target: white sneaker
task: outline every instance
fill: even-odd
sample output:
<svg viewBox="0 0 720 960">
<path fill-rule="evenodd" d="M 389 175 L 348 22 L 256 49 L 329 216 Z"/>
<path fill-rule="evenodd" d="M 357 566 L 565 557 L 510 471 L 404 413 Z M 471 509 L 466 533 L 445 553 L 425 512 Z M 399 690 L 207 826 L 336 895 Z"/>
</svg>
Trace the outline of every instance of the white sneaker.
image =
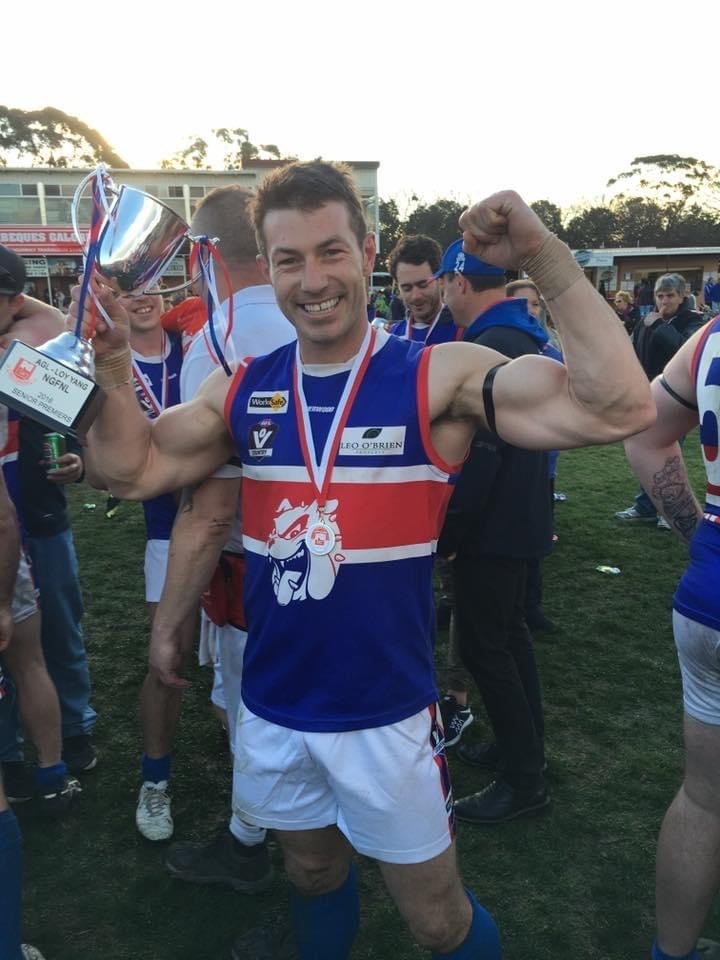
<svg viewBox="0 0 720 960">
<path fill-rule="evenodd" d="M 37 948 L 28 944 L 22 944 L 21 947 L 23 960 L 44 960 L 43 956 Z"/>
<path fill-rule="evenodd" d="M 146 839 L 153 841 L 169 840 L 173 833 L 174 825 L 171 813 L 171 800 L 167 791 L 168 787 L 167 781 L 153 782 L 147 781 L 141 786 L 136 813 L 136 824 L 139 831 Z"/>
<path fill-rule="evenodd" d="M 622 521 L 647 522 L 657 523 L 657 514 L 645 514 L 639 511 L 636 505 L 633 505 L 625 509 L 615 513 L 615 518 Z"/>
<path fill-rule="evenodd" d="M 668 530 L 672 530 L 671 526 L 664 516 L 660 515 L 658 517 L 657 526 L 659 529 Z"/>
</svg>

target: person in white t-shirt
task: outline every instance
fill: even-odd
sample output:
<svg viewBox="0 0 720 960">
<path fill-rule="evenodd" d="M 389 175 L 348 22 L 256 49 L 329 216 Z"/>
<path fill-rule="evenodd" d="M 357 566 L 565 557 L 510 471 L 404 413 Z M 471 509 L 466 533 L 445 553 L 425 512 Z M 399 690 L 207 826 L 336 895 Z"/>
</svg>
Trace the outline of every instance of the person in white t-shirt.
<svg viewBox="0 0 720 960">
<path fill-rule="evenodd" d="M 196 605 L 205 590 L 201 631 L 201 662 L 212 660 L 216 671 L 211 702 L 224 716 L 232 750 L 236 715 L 239 704 L 243 652 L 247 636 L 242 610 L 224 604 L 227 599 L 243 596 L 239 584 L 243 567 L 239 496 L 241 469 L 231 461 L 194 490 L 185 490 L 172 535 L 169 567 L 153 629 L 150 671 L 156 651 L 171 644 L 184 615 Z M 183 361 L 181 376 L 181 401 L 192 399 L 205 379 L 222 363 L 215 346 L 219 345 L 228 361 L 266 354 L 295 339 L 295 331 L 278 307 L 272 287 L 267 284 L 256 259 L 257 246 L 247 207 L 252 194 L 236 185 L 213 190 L 200 204 L 191 222 L 191 235 L 219 238 L 218 249 L 228 271 L 215 269 L 218 297 L 223 303 L 223 311 L 214 311 L 214 338 L 208 322 L 193 341 Z M 167 869 L 176 877 L 193 882 L 223 882 L 239 890 L 257 891 L 271 882 L 272 872 L 265 842 L 265 831 L 247 824 L 234 815 L 228 829 L 208 843 L 175 843 L 166 856 Z M 231 296 L 233 309 L 230 330 L 228 301 Z M 212 579 L 211 597 L 205 588 Z M 190 651 L 184 649 L 179 656 L 186 657 Z"/>
</svg>

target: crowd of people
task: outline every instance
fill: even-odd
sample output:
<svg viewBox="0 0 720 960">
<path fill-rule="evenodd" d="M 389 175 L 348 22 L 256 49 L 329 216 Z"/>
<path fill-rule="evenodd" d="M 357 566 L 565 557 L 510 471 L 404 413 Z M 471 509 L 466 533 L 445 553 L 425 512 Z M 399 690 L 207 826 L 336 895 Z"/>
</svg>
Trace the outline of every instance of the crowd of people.
<svg viewBox="0 0 720 960">
<path fill-rule="evenodd" d="M 234 764 L 227 828 L 204 842 L 173 842 L 164 857 L 169 873 L 189 883 L 225 883 L 242 892 L 262 891 L 273 879 L 268 830 L 282 850 L 289 889 L 288 923 L 240 934 L 230 948 L 232 958 L 347 959 L 360 922 L 355 852 L 376 859 L 389 894 L 417 943 L 439 960 L 495 960 L 502 955 L 501 930 L 458 873 L 455 821 L 488 825 L 540 814 L 549 804 L 542 692 L 532 633 L 553 628 L 543 609 L 541 565 L 553 544 L 553 496 L 558 450 L 622 440 L 643 491 L 618 521 L 652 517 L 692 544 L 690 565 L 675 594 L 674 626 L 683 680 L 687 761 L 685 780 L 667 815 L 658 845 L 657 938 L 651 948 L 653 960 L 694 960 L 720 955 L 698 939 L 718 885 L 720 705 L 718 565 L 720 561 L 720 478 L 717 474 L 720 324 L 689 305 L 684 278 L 671 273 L 656 280 L 650 310 L 619 290 L 612 307 L 587 280 L 571 254 L 514 192 L 498 193 L 468 208 L 445 252 L 431 236 L 404 236 L 388 257 L 393 289 L 369 310 L 368 283 L 377 253 L 349 172 L 342 166 L 317 161 L 280 167 L 252 195 L 238 186 L 217 188 L 197 206 L 190 234 L 217 237 L 224 264 L 211 297 L 206 288 L 166 310 L 158 290 L 122 296 L 97 274 L 89 281 L 99 318 L 73 289 L 66 323 L 94 339 L 97 381 L 106 397 L 88 434 L 56 456 L 43 447 L 43 427 L 1 406 L 0 713 L 0 960 L 41 957 L 20 938 L 20 837 L 11 804 L 28 800 L 55 817 L 81 801 L 81 779 L 98 765 L 76 558 L 63 487 L 83 480 L 117 498 L 142 501 L 146 517 L 145 590 L 151 625 L 147 675 L 139 693 L 142 742 L 135 825 L 151 843 L 173 838 L 171 763 L 188 663 L 199 635 L 199 659 L 213 668 L 212 705 L 226 730 Z M 37 347 L 62 330 L 65 320 L 55 308 L 24 296 L 25 269 L 19 256 L 0 246 L 0 348 L 16 338 Z M 448 687 L 442 694 L 436 683 L 434 570 L 451 600 Z M 689 487 L 678 441 L 699 423 L 709 483 L 702 508 Z M 445 751 L 455 746 L 461 761 L 492 774 L 487 787 L 454 800 Z M 493 737 L 480 745 L 460 742 L 473 717 L 476 690 Z M 21 730 L 34 746 L 36 764 L 25 763 Z M 384 596 L 367 620 L 361 597 Z"/>
</svg>

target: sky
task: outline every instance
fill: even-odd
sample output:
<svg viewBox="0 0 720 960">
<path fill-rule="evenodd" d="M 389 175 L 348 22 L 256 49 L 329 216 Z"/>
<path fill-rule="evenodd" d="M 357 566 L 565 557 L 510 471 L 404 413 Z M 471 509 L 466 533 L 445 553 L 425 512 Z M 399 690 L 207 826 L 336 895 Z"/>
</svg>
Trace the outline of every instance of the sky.
<svg viewBox="0 0 720 960">
<path fill-rule="evenodd" d="M 132 167 L 158 167 L 159 161 L 218 126 L 246 128 L 253 144 L 276 143 L 283 152 L 308 159 L 379 160 L 379 196 L 396 199 L 402 214 L 412 208 L 413 196 L 426 203 L 443 196 L 470 203 L 504 187 L 517 190 L 528 201 L 546 199 L 564 208 L 585 200 L 602 201 L 608 179 L 629 168 L 634 157 L 661 154 L 693 156 L 720 167 L 712 57 L 717 3 L 701 0 L 685 7 L 662 0 L 609 0 L 590 5 L 562 0 L 499 2 L 369 0 L 356 4 L 311 0 L 228 4 L 213 0 L 197 3 L 128 0 L 112 7 L 76 0 L 70 7 L 41 0 L 35 10 L 41 23 L 23 42 L 6 44 L 2 57 L 2 99 L 6 106 L 30 110 L 52 105 L 96 128 Z"/>
</svg>

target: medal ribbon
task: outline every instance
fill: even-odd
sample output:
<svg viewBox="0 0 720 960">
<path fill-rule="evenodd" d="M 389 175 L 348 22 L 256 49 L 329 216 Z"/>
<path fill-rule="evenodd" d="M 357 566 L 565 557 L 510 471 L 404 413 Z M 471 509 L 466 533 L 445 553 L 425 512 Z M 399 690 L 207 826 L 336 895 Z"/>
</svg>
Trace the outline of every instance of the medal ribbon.
<svg viewBox="0 0 720 960">
<path fill-rule="evenodd" d="M 426 344 L 437 324 L 443 309 L 445 305 L 441 305 L 440 309 L 434 320 L 427 331 L 424 341 Z M 412 340 L 412 336 L 413 318 L 412 313 L 409 313 L 407 318 L 406 325 L 405 339 Z"/>
<path fill-rule="evenodd" d="M 301 361 L 299 343 L 296 348 L 296 354 L 293 375 L 293 386 L 296 417 L 301 448 L 305 465 L 315 492 L 319 513 L 322 515 L 327 498 L 334 466 L 337 456 L 343 432 L 356 396 L 370 361 L 376 338 L 376 329 L 368 325 L 361 347 L 352 365 L 344 389 L 337 406 L 324 446 L 320 463 L 317 464 L 311 422 L 302 383 Z"/>
<path fill-rule="evenodd" d="M 163 329 L 161 361 L 162 378 L 161 395 L 159 399 L 153 390 L 151 381 L 147 382 L 136 360 L 132 360 L 132 370 L 135 381 L 154 413 L 153 420 L 167 407 L 169 392 L 169 379 L 167 345 L 167 336 Z"/>
<path fill-rule="evenodd" d="M 214 242 L 206 236 L 190 238 L 196 243 L 191 260 L 191 265 L 195 256 L 207 289 L 207 301 L 208 327 L 210 335 L 210 343 L 203 326 L 203 334 L 208 353 L 215 364 L 222 365 L 227 375 L 231 377 L 232 371 L 227 362 L 223 348 L 228 348 L 231 359 L 235 359 L 230 335 L 233 327 L 234 315 L 232 288 L 228 269 Z M 216 332 L 214 319 L 217 314 L 223 315 L 223 308 L 217 290 L 215 275 L 215 261 L 220 264 L 229 294 L 227 301 L 227 320 L 222 348 Z"/>
</svg>

